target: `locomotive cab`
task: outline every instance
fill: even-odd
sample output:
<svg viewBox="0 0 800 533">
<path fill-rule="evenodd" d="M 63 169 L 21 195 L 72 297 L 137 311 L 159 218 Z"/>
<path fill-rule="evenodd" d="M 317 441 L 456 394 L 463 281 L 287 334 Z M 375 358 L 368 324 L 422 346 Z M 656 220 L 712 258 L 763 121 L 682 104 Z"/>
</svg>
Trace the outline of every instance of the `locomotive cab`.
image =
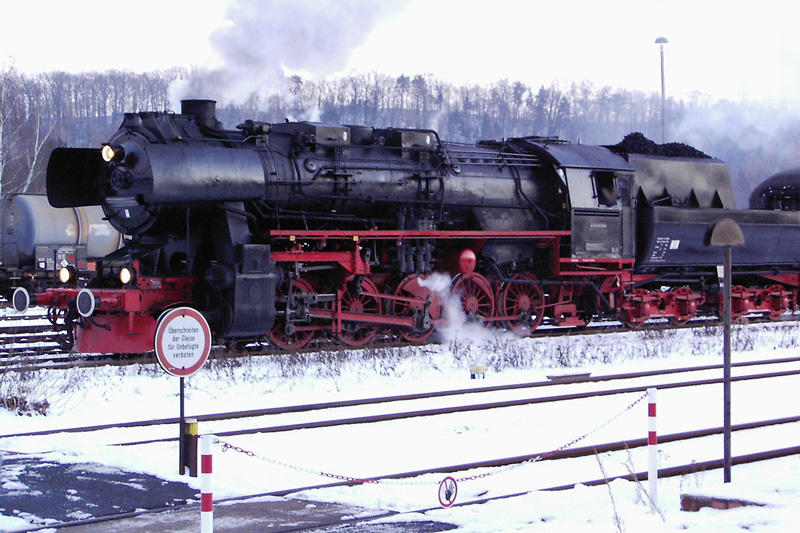
<svg viewBox="0 0 800 533">
<path fill-rule="evenodd" d="M 630 193 L 634 169 L 621 157 L 601 147 L 569 144 L 560 141 L 536 144 L 542 154 L 546 154 L 565 182 L 568 188 L 570 227 L 572 234 L 569 256 L 574 259 L 595 258 L 618 259 L 631 259 L 635 253 L 635 237 L 634 217 Z"/>
<path fill-rule="evenodd" d="M 571 256 L 575 258 L 601 257 L 614 258 L 631 258 L 634 253 L 634 233 L 630 194 L 631 173 L 606 169 L 566 168 L 565 173 L 569 184 L 571 208 L 572 247 Z"/>
</svg>

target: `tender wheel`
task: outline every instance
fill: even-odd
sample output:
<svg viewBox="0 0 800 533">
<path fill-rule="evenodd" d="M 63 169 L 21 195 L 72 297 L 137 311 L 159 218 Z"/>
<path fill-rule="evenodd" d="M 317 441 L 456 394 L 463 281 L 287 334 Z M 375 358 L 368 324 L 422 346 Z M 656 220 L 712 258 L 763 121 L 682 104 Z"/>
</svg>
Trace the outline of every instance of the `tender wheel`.
<svg viewBox="0 0 800 533">
<path fill-rule="evenodd" d="M 747 289 L 743 286 L 735 285 L 731 289 L 731 317 L 733 323 L 738 323 L 746 314 L 744 300 Z M 724 320 L 724 298 L 720 298 L 717 310 L 717 315 L 721 321 Z"/>
<path fill-rule="evenodd" d="M 275 324 L 269 335 L 271 342 L 278 347 L 284 350 L 290 351 L 300 349 L 308 345 L 314 336 L 314 331 L 295 331 L 289 335 L 286 330 L 286 305 L 289 287 L 289 282 L 287 280 L 276 289 L 276 302 L 280 304 L 278 309 L 279 313 L 275 320 Z M 294 282 L 293 293 L 308 293 L 313 292 L 313 288 L 310 283 L 302 279 L 299 279 Z"/>
<path fill-rule="evenodd" d="M 788 291 L 781 285 L 774 285 L 769 288 L 772 309 L 767 315 L 770 321 L 776 321 L 780 320 L 782 316 L 789 308 L 790 300 Z"/>
<path fill-rule="evenodd" d="M 350 282 L 354 279 L 351 275 L 346 281 L 346 289 L 342 296 L 341 308 L 343 312 L 375 314 L 380 314 L 381 306 L 379 301 L 376 297 L 363 294 L 364 291 L 375 293 L 379 292 L 376 286 L 371 280 L 364 278 L 361 284 L 361 292 L 353 292 Z M 345 344 L 352 347 L 360 347 L 370 342 L 378 332 L 378 326 L 349 321 L 342 323 L 342 329 L 338 338 Z"/>
<path fill-rule="evenodd" d="M 677 305 L 675 307 L 681 316 L 673 316 L 668 318 L 669 325 L 676 327 L 685 325 L 696 316 L 697 310 L 697 298 L 688 286 L 684 286 L 674 289 L 672 292 L 676 300 Z"/>
<path fill-rule="evenodd" d="M 542 322 L 544 306 L 544 295 L 540 285 L 532 284 L 523 284 L 510 282 L 504 286 L 499 296 L 498 312 L 505 316 L 512 316 L 517 318 L 503 322 L 510 330 L 521 336 L 527 336 L 533 333 Z M 519 276 L 514 279 L 532 280 L 532 276 Z"/>
<path fill-rule="evenodd" d="M 645 325 L 646 320 L 642 321 L 642 320 L 637 321 L 632 318 L 626 313 L 619 316 L 627 328 L 634 330 L 640 329 Z"/>
<path fill-rule="evenodd" d="M 618 318 L 630 329 L 639 329 L 645 324 L 651 315 L 651 309 L 655 302 L 649 296 L 648 291 L 638 288 L 623 294 L 618 311 Z"/>
<path fill-rule="evenodd" d="M 480 318 L 487 318 L 493 315 L 495 303 L 492 289 L 488 281 L 482 275 L 472 272 L 457 277 L 452 286 L 452 293 L 460 297 L 463 311 L 467 314 L 468 319 L 476 320 Z"/>
<path fill-rule="evenodd" d="M 415 274 L 411 274 L 403 279 L 398 285 L 394 296 L 409 298 L 415 298 L 425 302 L 430 298 L 431 302 L 428 308 L 428 315 L 431 320 L 431 325 L 423 324 L 423 328 L 410 328 L 404 327 L 398 328 L 398 333 L 409 342 L 419 343 L 428 340 L 435 331 L 435 326 L 432 322 L 441 317 L 441 305 L 438 295 L 426 287 L 420 286 L 420 280 L 425 278 Z M 425 306 L 422 302 L 406 302 L 394 300 L 392 304 L 392 314 L 403 317 L 415 316 L 416 314 L 421 313 Z"/>
</svg>

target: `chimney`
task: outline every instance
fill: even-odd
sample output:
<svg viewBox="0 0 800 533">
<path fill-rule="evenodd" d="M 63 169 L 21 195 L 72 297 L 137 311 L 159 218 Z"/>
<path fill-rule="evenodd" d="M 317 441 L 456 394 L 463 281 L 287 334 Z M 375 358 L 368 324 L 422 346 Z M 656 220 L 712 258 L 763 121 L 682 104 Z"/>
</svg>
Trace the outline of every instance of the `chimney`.
<svg viewBox="0 0 800 533">
<path fill-rule="evenodd" d="M 215 113 L 215 109 L 216 101 L 203 99 L 189 99 L 187 100 L 181 100 L 181 114 L 192 116 L 197 124 L 210 129 L 218 129 Z"/>
</svg>

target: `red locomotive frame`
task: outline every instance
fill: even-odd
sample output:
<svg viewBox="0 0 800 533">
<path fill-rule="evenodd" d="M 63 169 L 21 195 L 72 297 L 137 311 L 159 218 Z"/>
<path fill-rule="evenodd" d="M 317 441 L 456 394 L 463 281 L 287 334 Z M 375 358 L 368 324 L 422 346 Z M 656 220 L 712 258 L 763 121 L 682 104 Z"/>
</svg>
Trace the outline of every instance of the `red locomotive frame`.
<svg viewBox="0 0 800 533">
<path fill-rule="evenodd" d="M 440 295 L 419 284 L 424 275 L 410 274 L 398 283 L 391 283 L 388 274 L 375 272 L 362 255 L 363 247 L 377 241 L 443 241 L 458 250 L 474 252 L 443 271 L 453 276 L 450 290 L 460 298 L 462 310 L 470 317 L 489 325 L 501 325 L 523 336 L 531 334 L 546 317 L 553 326 L 583 326 L 591 319 L 577 303 L 579 299 L 597 298 L 602 309 L 635 328 L 652 318 L 664 318 L 679 326 L 701 313 L 716 313 L 721 307 L 721 295 L 696 292 L 686 286 L 660 292 L 638 288 L 653 277 L 633 274 L 634 259 L 561 257 L 561 244 L 571 236 L 569 231 L 490 232 L 478 231 L 404 231 L 381 230 L 353 231 L 273 230 L 263 237 L 272 245 L 271 260 L 284 269 L 311 273 L 291 279 L 291 288 L 295 293 L 294 304 L 304 309 L 299 320 L 287 318 L 292 311 L 286 288 L 279 292 L 279 315 L 276 325 L 266 335 L 272 343 L 287 350 L 304 348 L 316 336 L 327 335 L 349 346 L 365 346 L 382 329 L 393 328 L 406 340 L 420 343 L 430 338 L 436 326 L 444 320 Z M 85 353 L 151 352 L 160 314 L 173 307 L 194 304 L 195 277 L 140 277 L 136 278 L 135 287 L 116 289 L 55 288 L 34 296 L 32 304 L 50 306 L 53 322 L 62 322 L 74 332 L 75 350 Z M 475 272 L 474 254 L 488 241 L 511 239 L 527 242 L 550 251 L 553 259 L 546 274 L 531 271 L 508 278 Z M 774 319 L 796 306 L 800 274 L 768 275 L 773 284 L 761 288 L 733 287 L 733 318 L 752 313 L 762 313 Z M 80 297 L 93 299 L 92 311 L 89 317 L 68 316 L 69 302 Z M 327 267 L 331 280 L 316 287 L 321 276 L 313 274 L 317 266 Z M 428 317 L 421 324 L 420 315 Z"/>
</svg>

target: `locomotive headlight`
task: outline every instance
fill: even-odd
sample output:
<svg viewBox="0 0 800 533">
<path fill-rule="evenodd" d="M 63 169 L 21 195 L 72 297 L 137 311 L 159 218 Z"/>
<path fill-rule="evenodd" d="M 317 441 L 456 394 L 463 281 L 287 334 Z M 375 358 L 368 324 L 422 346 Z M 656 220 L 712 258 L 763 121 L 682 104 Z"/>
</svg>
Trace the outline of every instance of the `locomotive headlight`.
<svg viewBox="0 0 800 533">
<path fill-rule="evenodd" d="M 111 162 L 114 158 L 115 152 L 111 146 L 106 144 L 101 148 L 101 153 L 103 160 L 107 162 Z"/>
<path fill-rule="evenodd" d="M 122 161 L 125 156 L 125 151 L 123 147 L 119 146 L 114 147 L 109 144 L 104 144 L 101 150 L 101 155 L 104 161 L 108 162 L 117 161 Z"/>
<path fill-rule="evenodd" d="M 119 279 L 122 284 L 126 285 L 132 282 L 134 278 L 134 274 L 133 270 L 127 267 L 123 267 L 119 273 Z"/>
<path fill-rule="evenodd" d="M 75 280 L 76 274 L 75 270 L 72 266 L 68 266 L 60 269 L 58 274 L 59 280 L 62 284 L 66 284 L 71 282 Z"/>
</svg>

